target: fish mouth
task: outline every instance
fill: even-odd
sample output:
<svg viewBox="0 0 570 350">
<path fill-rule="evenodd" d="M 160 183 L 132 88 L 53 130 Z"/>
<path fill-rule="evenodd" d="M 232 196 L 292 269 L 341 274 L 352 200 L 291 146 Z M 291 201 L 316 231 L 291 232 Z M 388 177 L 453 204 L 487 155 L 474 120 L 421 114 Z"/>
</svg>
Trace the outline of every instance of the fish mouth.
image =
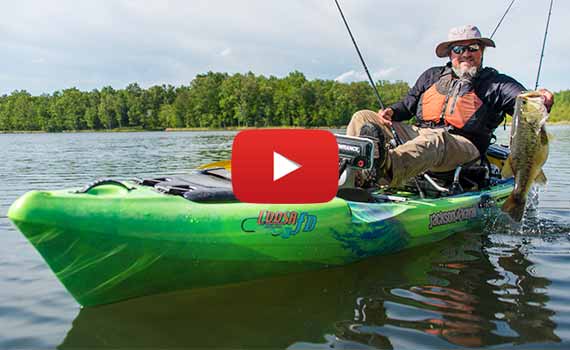
<svg viewBox="0 0 570 350">
<path fill-rule="evenodd" d="M 542 96 L 539 92 L 535 91 L 529 91 L 527 92 L 521 93 L 518 97 L 526 100 L 531 99 L 542 97 Z"/>
<path fill-rule="evenodd" d="M 516 97 L 521 101 L 523 107 L 524 106 L 532 106 L 537 109 L 541 109 L 544 105 L 544 97 L 539 92 L 535 91 L 529 91 L 520 94 Z"/>
</svg>

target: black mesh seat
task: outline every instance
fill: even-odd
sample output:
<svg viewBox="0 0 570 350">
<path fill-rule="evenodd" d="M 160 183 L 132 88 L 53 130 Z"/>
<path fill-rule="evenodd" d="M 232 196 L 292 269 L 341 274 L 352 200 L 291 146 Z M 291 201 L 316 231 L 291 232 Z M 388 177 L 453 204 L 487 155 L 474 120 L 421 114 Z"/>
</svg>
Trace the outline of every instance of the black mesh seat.
<svg viewBox="0 0 570 350">
<path fill-rule="evenodd" d="M 151 186 L 164 193 L 181 196 L 189 200 L 196 202 L 209 203 L 232 202 L 237 201 L 233 192 L 231 181 L 231 174 L 223 168 L 202 170 L 191 174 L 157 178 L 152 179 L 138 180 L 138 183 L 145 186 Z"/>
</svg>

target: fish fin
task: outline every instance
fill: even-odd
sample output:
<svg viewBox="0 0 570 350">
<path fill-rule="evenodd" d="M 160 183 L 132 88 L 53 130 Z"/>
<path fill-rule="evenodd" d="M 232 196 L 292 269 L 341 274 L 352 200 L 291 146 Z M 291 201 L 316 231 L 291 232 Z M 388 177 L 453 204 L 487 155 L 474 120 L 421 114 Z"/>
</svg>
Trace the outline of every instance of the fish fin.
<svg viewBox="0 0 570 350">
<path fill-rule="evenodd" d="M 506 160 L 501 170 L 501 175 L 503 179 L 509 178 L 514 176 L 514 172 L 513 170 L 511 157 L 509 156 Z"/>
<path fill-rule="evenodd" d="M 546 185 L 547 181 L 547 179 L 543 171 L 542 169 L 537 176 L 536 175 L 535 182 L 542 185 Z"/>
<path fill-rule="evenodd" d="M 517 199 L 512 193 L 505 202 L 502 207 L 502 211 L 508 214 L 514 221 L 519 222 L 521 221 L 525 211 L 526 201 Z"/>
<path fill-rule="evenodd" d="M 552 139 L 553 135 L 549 133 L 543 128 L 542 128 L 538 130 L 537 136 L 539 140 L 541 145 L 545 146 L 549 144 L 549 143 Z"/>
</svg>

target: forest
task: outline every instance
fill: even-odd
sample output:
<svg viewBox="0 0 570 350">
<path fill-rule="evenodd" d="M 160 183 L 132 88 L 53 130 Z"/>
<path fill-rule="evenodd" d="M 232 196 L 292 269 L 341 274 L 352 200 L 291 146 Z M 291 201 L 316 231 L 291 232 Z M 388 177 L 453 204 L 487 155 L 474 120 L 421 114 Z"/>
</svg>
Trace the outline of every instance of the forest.
<svg viewBox="0 0 570 350">
<path fill-rule="evenodd" d="M 253 127 L 339 127 L 347 124 L 352 114 L 359 109 L 379 110 L 379 106 L 373 91 L 367 82 L 342 83 L 332 80 L 308 80 L 303 73 L 296 71 L 283 78 L 267 77 L 251 73 L 230 75 L 226 73 L 212 72 L 199 75 L 186 86 L 175 87 L 170 85 L 153 86 L 143 90 L 137 83 L 132 83 L 125 88 L 117 90 L 111 87 L 105 87 L 86 92 L 71 88 L 49 94 L 34 96 L 24 90 L 15 91 L 8 95 L 0 96 L 0 132 L 40 131 L 51 132 L 91 130 L 159 130 L 185 128 L 210 128 L 221 129 Z M 409 85 L 402 81 L 378 81 L 377 86 L 385 105 L 389 105 L 397 101 L 407 93 Z M 570 90 L 555 93 L 555 102 L 550 121 L 570 121 Z"/>
</svg>

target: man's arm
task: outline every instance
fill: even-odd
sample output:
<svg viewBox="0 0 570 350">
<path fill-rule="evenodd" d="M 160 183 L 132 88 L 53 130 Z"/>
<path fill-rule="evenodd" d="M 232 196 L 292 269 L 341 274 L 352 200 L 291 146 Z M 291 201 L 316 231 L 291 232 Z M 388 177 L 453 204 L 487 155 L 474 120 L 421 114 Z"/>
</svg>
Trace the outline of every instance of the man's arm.
<svg viewBox="0 0 570 350">
<path fill-rule="evenodd" d="M 511 77 L 503 74 L 497 74 L 495 78 L 491 80 L 489 89 L 488 90 L 488 97 L 494 108 L 502 118 L 494 121 L 488 126 L 494 129 L 503 122 L 505 113 L 513 116 L 516 99 L 519 94 L 527 90 L 523 85 Z M 543 96 L 545 106 L 549 113 L 554 102 L 553 94 L 547 89 L 542 88 L 537 90 Z"/>
<path fill-rule="evenodd" d="M 483 91 L 484 101 L 490 104 L 495 111 L 497 117 L 489 118 L 487 122 L 487 126 L 491 131 L 498 127 L 504 120 L 506 114 L 510 115 L 514 115 L 514 109 L 517 96 L 521 93 L 528 90 L 523 85 L 513 78 L 504 74 L 500 74 L 495 70 L 491 68 L 486 68 L 488 74 L 493 76 L 488 79 L 483 79 L 482 83 L 479 87 L 479 91 Z M 549 112 L 553 102 L 553 97 L 549 90 L 543 89 L 539 90 L 544 97 L 545 105 Z"/>
<path fill-rule="evenodd" d="M 517 81 L 509 76 L 502 74 L 498 74 L 494 82 L 491 91 L 492 98 L 494 107 L 497 111 L 501 111 L 512 116 L 514 113 L 514 108 L 517 96 L 522 92 L 527 91 L 525 87 Z"/>
<path fill-rule="evenodd" d="M 509 76 L 502 74 L 498 74 L 496 78 L 492 83 L 491 94 L 495 107 L 498 111 L 502 111 L 510 115 L 514 115 L 514 108 L 517 96 L 524 91 L 528 91 L 524 86 L 514 79 Z M 554 101 L 553 95 L 549 90 L 542 88 L 537 90 L 543 97 L 545 106 L 549 113 Z"/>
</svg>

